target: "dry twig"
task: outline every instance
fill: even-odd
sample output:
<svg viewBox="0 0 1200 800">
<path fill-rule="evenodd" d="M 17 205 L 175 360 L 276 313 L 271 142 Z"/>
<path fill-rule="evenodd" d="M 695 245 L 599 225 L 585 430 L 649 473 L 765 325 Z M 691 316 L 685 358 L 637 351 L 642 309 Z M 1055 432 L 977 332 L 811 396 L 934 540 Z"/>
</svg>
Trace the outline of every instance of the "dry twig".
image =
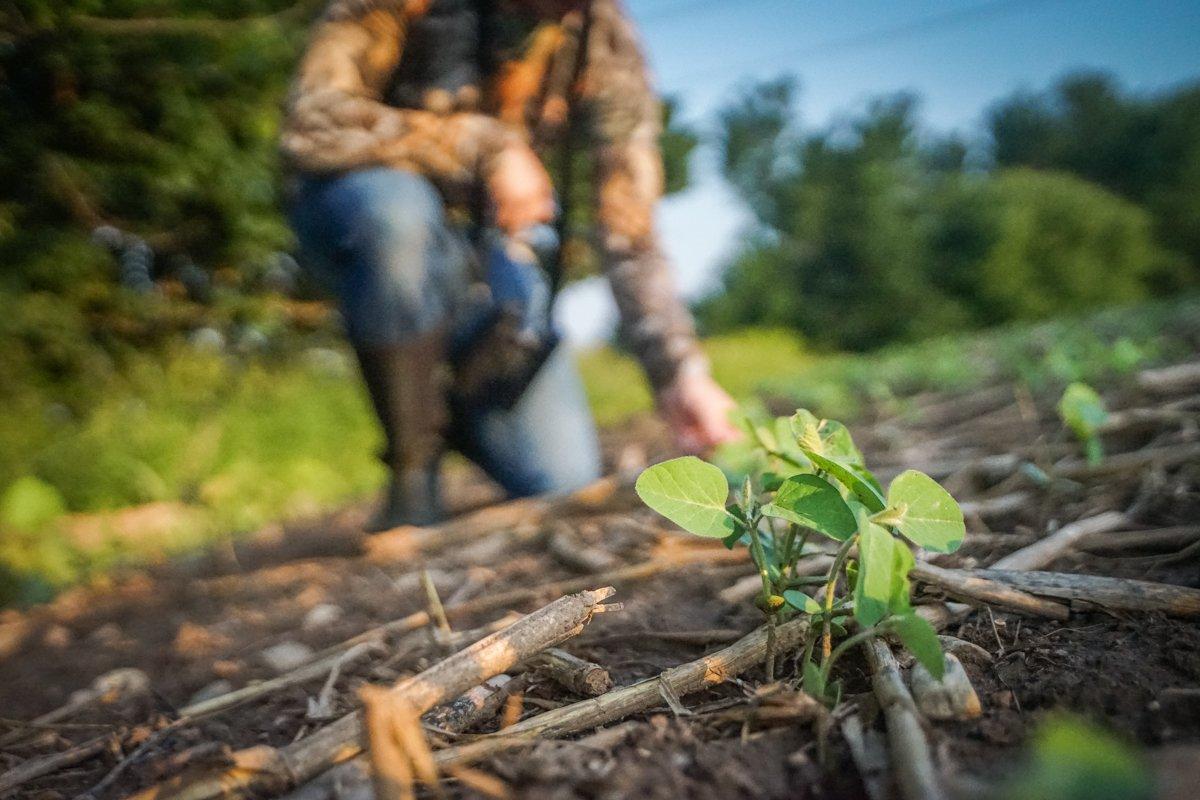
<svg viewBox="0 0 1200 800">
<path fill-rule="evenodd" d="M 603 602 L 615 592 L 610 587 L 562 597 L 504 629 L 443 660 L 418 675 L 401 682 L 389 691 L 404 700 L 417 716 L 579 632 L 595 614 L 604 610 Z M 197 775 L 184 774 L 136 795 L 139 800 L 161 800 L 165 798 L 186 798 L 192 800 L 277 794 L 307 781 L 337 763 L 359 754 L 364 731 L 361 711 L 346 716 L 306 738 L 284 748 L 255 747 L 233 753 L 233 767 Z"/>
<path fill-rule="evenodd" d="M 929 746 L 912 698 L 905 685 L 898 665 L 888 645 L 880 639 L 870 639 L 865 646 L 867 658 L 873 673 L 871 681 L 873 690 L 884 714 L 891 754 L 891 761 L 896 773 L 902 796 L 907 800 L 944 800 L 945 795 L 938 781 Z"/>
</svg>

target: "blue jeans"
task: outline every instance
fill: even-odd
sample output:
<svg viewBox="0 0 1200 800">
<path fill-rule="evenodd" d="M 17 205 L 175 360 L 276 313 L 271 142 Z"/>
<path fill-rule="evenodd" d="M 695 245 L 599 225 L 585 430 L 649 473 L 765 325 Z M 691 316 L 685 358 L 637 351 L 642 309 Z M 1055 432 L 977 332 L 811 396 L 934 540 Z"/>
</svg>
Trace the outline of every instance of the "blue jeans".
<svg viewBox="0 0 1200 800">
<path fill-rule="evenodd" d="M 336 296 L 352 343 L 368 347 L 401 343 L 444 326 L 452 330 L 461 320 L 472 278 L 466 241 L 448 225 L 441 196 L 426 179 L 410 172 L 376 167 L 327 178 L 311 177 L 302 180 L 291 207 L 291 221 L 301 246 L 303 267 Z M 575 489 L 599 477 L 600 457 L 595 428 L 579 374 L 567 349 L 559 346 L 512 409 L 470 408 L 456 410 L 448 439 L 455 448 L 478 464 L 513 497 Z"/>
</svg>

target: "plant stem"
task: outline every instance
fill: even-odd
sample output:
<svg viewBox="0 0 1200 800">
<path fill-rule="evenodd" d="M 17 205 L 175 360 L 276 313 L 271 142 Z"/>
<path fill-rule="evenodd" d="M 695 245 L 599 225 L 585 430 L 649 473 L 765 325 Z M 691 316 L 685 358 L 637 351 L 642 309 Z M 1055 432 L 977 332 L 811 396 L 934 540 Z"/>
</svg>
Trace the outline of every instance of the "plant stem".
<svg viewBox="0 0 1200 800">
<path fill-rule="evenodd" d="M 794 523 L 789 523 L 787 531 L 785 535 L 781 560 L 781 569 L 786 577 L 787 572 L 792 566 L 793 550 L 798 526 Z"/>
<path fill-rule="evenodd" d="M 760 537 L 758 526 L 761 519 L 761 515 L 755 515 L 750 521 L 749 531 L 751 539 L 752 555 L 758 567 L 762 583 L 762 607 L 769 617 L 768 636 L 765 665 L 766 677 L 769 682 L 774 680 L 775 629 L 777 620 L 777 613 L 771 609 L 770 601 L 773 593 L 764 549 Z"/>
<path fill-rule="evenodd" d="M 804 586 L 820 585 L 826 583 L 828 577 L 820 575 L 814 576 L 804 576 L 794 577 L 787 579 L 784 585 L 788 588 L 794 588 Z"/>
<path fill-rule="evenodd" d="M 827 685 L 834 664 L 844 653 L 852 647 L 880 633 L 883 626 L 873 626 L 856 633 L 843 640 L 839 644 L 824 661 L 821 668 L 824 681 Z"/>
<path fill-rule="evenodd" d="M 823 662 L 829 659 L 832 649 L 832 643 L 831 620 L 833 608 L 835 586 L 842 567 L 858 537 L 852 535 L 841 545 L 829 570 L 825 586 L 825 615 L 822 630 L 822 652 Z"/>
</svg>

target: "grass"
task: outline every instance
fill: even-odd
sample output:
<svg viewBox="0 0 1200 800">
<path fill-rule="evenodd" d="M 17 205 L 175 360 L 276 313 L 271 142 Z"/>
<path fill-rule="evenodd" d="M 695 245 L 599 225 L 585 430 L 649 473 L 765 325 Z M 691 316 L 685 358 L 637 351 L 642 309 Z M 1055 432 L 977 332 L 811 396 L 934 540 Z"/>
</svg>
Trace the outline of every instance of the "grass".
<svg viewBox="0 0 1200 800">
<path fill-rule="evenodd" d="M 311 345 L 288 357 L 217 353 L 180 343 L 155 356 L 135 353 L 110 373 L 82 411 L 33 380 L 10 384 L 4 396 L 7 413 L 0 417 L 0 604 L 37 602 L 61 588 L 125 563 L 161 559 L 276 520 L 313 514 L 368 495 L 379 487 L 385 474 L 375 458 L 380 436 L 345 350 Z M 827 417 L 854 418 L 866 400 L 895 401 L 901 411 L 906 397 L 929 390 L 965 389 L 996 378 L 1017 379 L 1037 388 L 1080 380 L 1102 385 L 1140 367 L 1194 353 L 1200 336 L 1200 300 L 1193 298 L 1098 313 L 1036 325 L 1016 325 L 977 335 L 948 337 L 861 354 L 816 353 L 787 331 L 746 331 L 705 341 L 715 376 L 737 399 L 769 398 L 783 405 L 808 407 Z M 652 408 L 652 397 L 634 360 L 608 347 L 581 354 L 580 364 L 597 419 L 608 427 Z M 148 510 L 136 525 L 116 510 L 133 506 Z"/>
<path fill-rule="evenodd" d="M 716 377 L 738 401 L 769 399 L 783 406 L 801 406 L 827 417 L 853 419 L 870 401 L 894 401 L 901 408 L 907 398 L 922 392 L 965 390 L 996 380 L 1016 380 L 1036 391 L 1061 387 L 1076 381 L 1105 383 L 1147 366 L 1186 357 L 1200 349 L 1200 298 L 1190 297 L 1177 300 L 1117 308 L 1035 324 L 1017 323 L 980 333 L 948 335 L 920 342 L 886 347 L 872 353 L 823 353 L 807 350 L 799 339 L 784 331 L 749 331 L 708 339 L 703 343 Z M 651 398 L 633 360 L 607 347 L 582 354 L 582 369 L 597 418 L 604 424 L 616 424 L 631 415 L 651 410 Z"/>
<path fill-rule="evenodd" d="M 379 435 L 348 358 L 335 350 L 313 349 L 290 361 L 245 360 L 179 347 L 162 359 L 138 358 L 87 414 L 75 419 L 57 404 L 22 395 L 23 413 L 0 420 L 0 509 L 4 537 L 0 552 L 0 601 L 31 602 L 47 598 L 54 590 L 122 562 L 151 560 L 196 547 L 233 532 L 252 530 L 272 520 L 305 515 L 342 504 L 376 489 L 384 475 L 375 458 Z M 164 505 L 157 535 L 105 535 L 104 527 L 120 527 L 122 519 L 102 512 L 152 502 Z M 86 538 L 77 534 L 81 527 L 93 530 Z"/>
</svg>

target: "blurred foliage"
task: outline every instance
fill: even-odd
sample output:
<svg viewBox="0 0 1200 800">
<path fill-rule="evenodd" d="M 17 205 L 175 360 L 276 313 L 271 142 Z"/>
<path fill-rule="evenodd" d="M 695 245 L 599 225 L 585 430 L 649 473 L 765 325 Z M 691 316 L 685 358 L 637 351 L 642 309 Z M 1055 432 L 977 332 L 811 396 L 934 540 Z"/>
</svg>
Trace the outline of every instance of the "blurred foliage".
<svg viewBox="0 0 1200 800">
<path fill-rule="evenodd" d="M 300 358 L 279 359 L 267 353 L 243 355 L 180 343 L 164 352 L 130 357 L 124 371 L 107 376 L 100 396 L 84 412 L 74 412 L 29 385 L 9 395 L 18 406 L 0 420 L 0 601 L 45 599 L 45 592 L 126 559 L 155 557 L 260 526 L 274 520 L 313 514 L 369 492 L 381 483 L 384 471 L 375 457 L 381 438 L 347 352 L 319 346 L 302 349 Z M 104 529 L 106 516 L 101 512 L 168 501 L 163 523 L 143 542 L 127 531 L 113 530 L 109 545 L 75 534 L 79 526 Z"/>
<path fill-rule="evenodd" d="M 709 331 L 726 331 L 742 326 L 785 326 L 796 330 L 814 344 L 859 350 L 1017 319 L 1037 319 L 1107 303 L 1128 302 L 1175 290 L 1190 281 L 1185 257 L 1166 248 L 1150 212 L 1098 185 L 1068 173 L 1021 168 L 986 171 L 973 166 L 968 145 L 956 138 L 936 138 L 919 130 L 914 97 L 899 95 L 873 101 L 863 115 L 820 132 L 804 132 L 795 121 L 793 84 L 785 79 L 753 87 L 720 114 L 724 174 L 752 210 L 756 224 L 725 270 L 721 290 L 699 304 L 699 317 Z"/>
<path fill-rule="evenodd" d="M 1067 76 L 1045 93 L 1019 93 L 999 103 L 988 115 L 995 160 L 1000 166 L 1017 166 L 1068 171 L 1145 207 L 1153 219 L 1160 242 L 1185 256 L 1193 270 L 1200 269 L 1200 144 L 1200 84 L 1186 84 L 1166 93 L 1145 96 L 1123 92 L 1112 76 L 1090 72 Z"/>
<path fill-rule="evenodd" d="M 1039 725 L 1024 763 L 998 794 L 1005 800 L 1150 800 L 1156 794 L 1151 770 L 1143 757 L 1134 746 L 1108 731 L 1080 718 L 1064 715 L 1053 715 Z"/>
<path fill-rule="evenodd" d="M 1200 349 L 1200 299 L 1188 298 L 1104 309 L 1039 323 L 1013 322 L 985 332 L 934 337 L 920 342 L 894 344 L 870 353 L 833 353 L 810 349 L 789 330 L 745 330 L 709 337 L 702 342 L 714 372 L 739 402 L 758 400 L 783 410 L 803 406 L 825 417 L 851 419 L 868 410 L 863 403 L 874 403 L 885 413 L 905 414 L 912 397 L 928 392 L 965 391 L 996 381 L 1015 381 L 1039 393 L 1059 393 L 1068 384 L 1081 381 L 1103 385 L 1122 381 L 1139 369 L 1187 358 Z M 651 409 L 651 399 L 634 360 L 609 348 L 586 352 L 580 360 L 593 407 L 601 421 L 610 425 Z M 637 391 L 617 391 L 617 387 L 638 387 Z"/>
</svg>

